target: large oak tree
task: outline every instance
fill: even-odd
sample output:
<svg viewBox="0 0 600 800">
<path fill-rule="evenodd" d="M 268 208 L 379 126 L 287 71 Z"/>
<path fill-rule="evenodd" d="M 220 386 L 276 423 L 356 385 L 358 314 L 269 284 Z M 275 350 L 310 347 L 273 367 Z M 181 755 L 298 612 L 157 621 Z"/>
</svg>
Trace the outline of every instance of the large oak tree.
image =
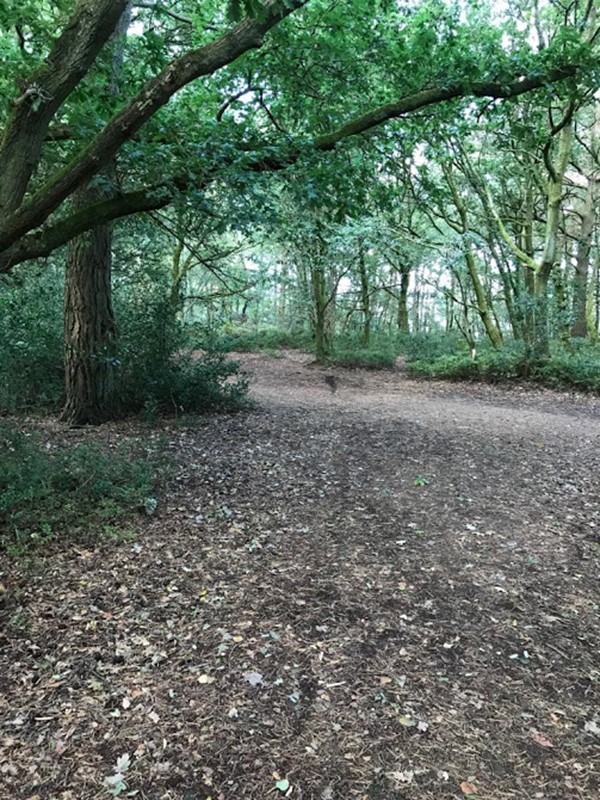
<svg viewBox="0 0 600 800">
<path fill-rule="evenodd" d="M 539 52 L 524 52 L 521 58 L 503 52 L 498 37 L 495 41 L 496 53 L 489 57 L 472 44 L 472 51 L 452 30 L 438 36 L 435 16 L 417 18 L 411 49 L 401 37 L 409 10 L 395 4 L 354 2 L 325 4 L 317 0 L 269 0 L 235 5 L 255 13 L 229 25 L 223 9 L 213 2 L 197 4 L 209 17 L 199 44 L 166 43 L 161 54 L 164 65 L 151 76 L 132 83 L 133 92 L 106 106 L 99 125 L 85 134 L 70 127 L 70 117 L 92 77 L 101 75 L 109 43 L 127 6 L 127 0 L 77 0 L 59 35 L 50 41 L 44 60 L 27 59 L 25 76 L 15 77 L 9 107 L 2 112 L 3 127 L 0 143 L 0 272 L 8 272 L 22 262 L 46 256 L 79 236 L 76 261 L 84 270 L 71 269 L 80 282 L 69 322 L 74 346 L 84 330 L 93 331 L 83 350 L 87 359 L 100 358 L 113 331 L 108 323 L 110 280 L 102 271 L 108 244 L 97 239 L 103 225 L 132 214 L 159 209 L 187 192 L 201 193 L 232 166 L 250 173 L 283 170 L 309 151 L 328 153 L 342 141 L 365 134 L 387 122 L 460 99 L 511 99 L 558 82 L 569 82 L 574 92 L 594 64 L 593 39 L 573 36 Z M 158 179 L 151 170 L 131 171 L 127 181 L 109 186 L 100 179 L 128 143 L 140 139 L 147 159 L 152 161 L 152 148 L 166 145 L 174 139 L 167 120 L 146 134 L 147 126 L 184 88 L 222 73 L 228 67 L 232 77 L 208 86 L 218 103 L 217 120 L 236 99 L 251 91 L 275 124 L 272 137 L 264 130 L 255 130 L 253 136 L 236 135 L 236 118 L 221 129 L 232 132 L 230 147 L 218 147 L 218 156 L 210 156 L 211 140 L 198 142 L 195 137 L 211 135 L 201 125 L 186 132 L 189 160 L 174 159 L 172 171 Z M 334 58 L 344 44 L 343 13 L 363 24 L 362 61 L 355 63 L 345 84 L 336 77 L 323 79 L 316 93 L 318 100 L 310 108 L 298 103 L 300 125 L 290 112 L 288 124 L 279 126 L 264 101 L 264 91 L 277 84 L 276 69 L 298 72 L 306 64 L 315 32 L 324 30 L 334 41 L 332 75 L 341 63 L 350 64 L 355 41 L 346 42 L 350 55 L 345 61 Z M 79 387 L 71 386 L 70 418 L 90 421 L 112 412 L 101 380 L 91 387 L 92 369 Z M 285 63 L 269 57 L 268 33 L 298 17 L 303 20 L 286 41 Z M 257 50 L 253 71 L 259 75 L 259 89 L 244 84 L 236 65 Z M 18 19 L 11 34 L 23 53 L 32 57 L 35 43 L 29 44 Z M 69 142 L 63 161 L 52 156 L 52 146 L 61 141 Z M 395 79 L 381 91 L 388 63 Z M 321 59 L 327 62 L 330 52 L 320 39 Z M 94 414 L 76 411 L 81 402 L 94 409 Z M 210 116 L 211 103 L 199 115 Z M 352 92 L 352 81 L 360 86 L 360 92 Z M 160 3 L 139 5 L 159 9 Z M 293 96 L 283 98 L 292 108 Z M 309 69 L 303 83 L 310 84 Z M 338 94 L 346 86 L 347 98 Z M 260 74 L 261 62 L 268 77 Z"/>
</svg>

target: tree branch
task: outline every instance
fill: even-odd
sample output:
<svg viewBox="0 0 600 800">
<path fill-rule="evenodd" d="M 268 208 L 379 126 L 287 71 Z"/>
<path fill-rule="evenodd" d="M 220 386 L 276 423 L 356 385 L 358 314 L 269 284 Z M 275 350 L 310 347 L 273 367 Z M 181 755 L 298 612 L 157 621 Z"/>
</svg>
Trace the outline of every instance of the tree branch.
<svg viewBox="0 0 600 800">
<path fill-rule="evenodd" d="M 80 82 L 91 67 L 100 51 L 112 34 L 127 4 L 127 0 L 79 0 L 71 20 L 61 35 L 55 42 L 43 67 L 27 81 L 19 98 L 15 101 L 0 142 L 0 162 L 2 169 L 0 184 L 0 216 L 14 211 L 20 204 L 25 194 L 32 174 L 38 162 L 42 146 L 52 119 L 63 103 Z"/>
<path fill-rule="evenodd" d="M 74 190 L 85 183 L 114 157 L 122 146 L 179 90 L 197 78 L 211 74 L 230 63 L 249 50 L 261 46 L 266 33 L 288 15 L 305 4 L 307 0 L 267 0 L 261 18 L 245 19 L 220 38 L 173 61 L 157 76 L 150 81 L 106 126 L 73 161 L 34 194 L 26 204 L 8 218 L 0 230 L 0 248 L 5 249 L 31 230 L 42 224 Z M 123 0 L 113 5 L 125 6 Z M 86 4 L 98 0 L 81 0 Z"/>
<path fill-rule="evenodd" d="M 41 231 L 23 236 L 0 252 L 0 272 L 8 272 L 15 265 L 34 258 L 46 256 L 72 238 L 99 223 L 109 221 L 144 211 L 156 210 L 169 204 L 175 196 L 193 185 L 197 188 L 204 188 L 216 175 L 210 174 L 194 182 L 188 177 L 176 178 L 157 186 L 124 194 L 89 207 Z M 523 78 L 509 85 L 501 85 L 497 83 L 482 83 L 467 87 L 462 85 L 451 88 L 426 90 L 404 98 L 394 104 L 389 104 L 376 109 L 348 123 L 338 130 L 315 139 L 312 146 L 315 151 L 325 152 L 334 148 L 337 143 L 370 130 L 394 118 L 402 116 L 426 105 L 431 105 L 460 97 L 482 97 L 487 96 L 497 98 L 515 97 L 545 85 L 549 81 L 562 80 L 573 75 L 577 67 L 572 66 L 554 70 L 549 75 L 532 78 Z M 294 163 L 299 157 L 299 149 L 292 145 L 287 155 L 262 157 L 258 152 L 254 161 L 248 165 L 247 170 L 259 172 L 282 170 Z M 504 239 L 518 257 L 533 268 L 532 260 L 527 261 L 522 252 L 515 247 L 497 214 L 493 214 L 499 224 Z"/>
</svg>

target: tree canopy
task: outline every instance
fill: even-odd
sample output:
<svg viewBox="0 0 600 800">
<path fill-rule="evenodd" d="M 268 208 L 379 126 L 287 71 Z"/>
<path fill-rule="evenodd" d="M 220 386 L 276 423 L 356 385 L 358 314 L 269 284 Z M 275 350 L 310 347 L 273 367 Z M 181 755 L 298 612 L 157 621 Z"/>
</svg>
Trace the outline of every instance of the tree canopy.
<svg viewBox="0 0 600 800">
<path fill-rule="evenodd" d="M 46 255 L 95 223 L 165 206 L 183 193 L 200 193 L 230 170 L 253 172 L 281 170 L 310 151 L 330 152 L 348 138 L 362 137 L 387 122 L 443 105 L 442 115 L 456 115 L 466 102 L 518 97 L 537 89 L 547 92 L 577 93 L 589 89 L 595 78 L 595 38 L 586 34 L 584 3 L 570 25 L 559 24 L 532 44 L 529 28 L 514 16 L 518 8 L 507 5 L 501 22 L 494 22 L 491 6 L 466 7 L 437 1 L 420 4 L 278 0 L 227 7 L 222 3 L 134 3 L 132 24 L 123 46 L 122 76 L 119 93 L 110 93 L 112 63 L 109 44 L 127 4 L 126 0 L 80 1 L 5 7 L 2 19 L 3 85 L 0 203 L 0 269 L 6 271 L 22 261 Z M 115 196 L 72 213 L 68 198 L 119 155 L 119 171 Z M 403 128 L 396 124 L 385 136 L 402 138 Z M 244 11 L 252 15 L 231 23 Z M 522 19 L 533 10 L 517 12 Z"/>
</svg>

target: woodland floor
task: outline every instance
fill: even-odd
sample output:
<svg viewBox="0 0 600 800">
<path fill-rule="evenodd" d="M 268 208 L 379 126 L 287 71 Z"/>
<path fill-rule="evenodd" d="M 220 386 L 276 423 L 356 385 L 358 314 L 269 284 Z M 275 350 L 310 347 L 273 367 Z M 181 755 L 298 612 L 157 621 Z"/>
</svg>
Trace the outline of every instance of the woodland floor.
<svg viewBox="0 0 600 800">
<path fill-rule="evenodd" d="M 287 353 L 280 359 L 244 355 L 258 407 L 248 413 L 162 423 L 154 428 L 130 423 L 74 432 L 72 439 L 165 436 L 179 469 L 155 516 L 139 521 L 136 539 L 57 547 L 26 565 L 4 557 L 0 574 L 0 800 L 87 800 L 110 797 L 105 784 L 120 756 L 128 791 L 145 800 L 258 800 L 288 796 L 297 800 L 438 800 L 469 797 L 493 800 L 600 798 L 600 399 L 523 387 L 501 388 L 413 381 L 403 373 L 340 372 L 335 394 L 305 354 Z M 46 424 L 47 436 L 66 436 L 57 423 Z"/>
</svg>

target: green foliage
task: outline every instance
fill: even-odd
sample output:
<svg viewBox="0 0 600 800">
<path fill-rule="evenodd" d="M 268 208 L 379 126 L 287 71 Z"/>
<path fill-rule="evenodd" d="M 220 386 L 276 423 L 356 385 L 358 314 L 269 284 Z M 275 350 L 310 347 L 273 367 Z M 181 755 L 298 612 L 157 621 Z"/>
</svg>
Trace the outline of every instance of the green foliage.
<svg viewBox="0 0 600 800">
<path fill-rule="evenodd" d="M 420 358 L 408 362 L 408 369 L 415 374 L 430 377 L 439 377 L 457 380 L 480 380 L 492 382 L 500 382 L 525 377 L 528 373 L 529 366 L 525 354 L 525 349 L 516 343 L 499 351 L 483 348 L 474 360 L 469 352 L 449 353 Z"/>
<path fill-rule="evenodd" d="M 484 348 L 474 361 L 468 353 L 449 354 L 417 359 L 409 362 L 408 367 L 411 372 L 418 375 L 456 380 L 482 380 L 490 382 L 500 382 L 524 379 L 554 388 L 571 388 L 596 392 L 600 391 L 600 347 L 585 344 L 569 351 L 559 345 L 555 345 L 549 357 L 544 359 L 534 359 L 528 358 L 524 347 L 517 343 L 513 343 L 498 351 Z"/>
<path fill-rule="evenodd" d="M 391 349 L 358 348 L 356 349 L 337 349 L 328 362 L 334 365 L 346 368 L 385 369 L 390 369 L 394 368 L 397 356 L 395 352 Z"/>
<path fill-rule="evenodd" d="M 420 360 L 432 360 L 444 356 L 449 356 L 457 353 L 466 355 L 468 351 L 464 338 L 456 332 L 439 332 L 435 333 L 426 333 L 404 334 L 398 337 L 398 350 L 406 355 L 409 362 Z"/>
<path fill-rule="evenodd" d="M 177 319 L 170 302 L 158 293 L 153 296 L 147 293 L 143 304 L 132 303 L 128 297 L 122 309 L 120 350 L 122 362 L 119 371 L 120 400 L 123 410 L 133 413 L 144 412 L 148 417 L 161 413 L 189 413 L 236 410 L 247 406 L 247 378 L 239 371 L 239 363 L 228 359 L 223 348 L 210 342 L 202 352 L 190 352 L 186 331 Z"/>
<path fill-rule="evenodd" d="M 22 282 L 8 279 L 4 284 L 0 284 L 0 414 L 18 410 L 47 409 L 54 410 L 60 407 L 63 395 L 63 359 L 62 320 L 63 306 L 61 278 L 54 270 L 48 269 L 38 274 L 33 273 L 28 280 Z"/>
<path fill-rule="evenodd" d="M 572 351 L 568 351 L 561 347 L 555 347 L 547 360 L 541 361 L 531 366 L 530 375 L 532 379 L 551 387 L 561 388 L 572 387 L 586 391 L 600 392 L 600 347 L 583 344 Z"/>
<path fill-rule="evenodd" d="M 257 352 L 266 350 L 275 351 L 279 349 L 297 349 L 310 351 L 313 345 L 309 334 L 304 331 L 281 330 L 273 326 L 267 326 L 252 330 L 243 328 L 231 328 L 220 334 L 218 338 L 219 346 L 226 352 Z"/>
<path fill-rule="evenodd" d="M 479 377 L 479 372 L 477 363 L 473 361 L 469 355 L 465 353 L 459 354 L 450 354 L 435 356 L 431 358 L 416 359 L 408 362 L 408 370 L 414 374 L 429 377 L 439 377 L 458 380 L 474 379 Z"/>
<path fill-rule="evenodd" d="M 50 540 L 87 536 L 109 530 L 114 531 L 116 522 L 149 506 L 156 481 L 156 468 L 145 454 L 136 453 L 132 446 L 124 445 L 114 450 L 107 449 L 96 443 L 82 443 L 73 447 L 45 444 L 39 434 L 15 430 L 13 425 L 2 423 L 0 429 L 0 547 L 25 549 Z"/>
<path fill-rule="evenodd" d="M 143 411 L 147 414 L 233 410 L 246 405 L 247 382 L 234 361 L 228 361 L 222 349 L 209 347 L 201 354 L 191 355 L 186 329 L 178 322 L 175 311 L 166 296 L 166 288 L 158 281 L 142 288 L 132 281 L 117 288 L 116 307 L 119 335 L 119 354 L 115 372 L 121 408 L 126 414 Z M 0 414 L 27 411 L 58 411 L 64 400 L 63 339 L 63 270 L 48 268 L 44 273 L 28 275 L 21 283 L 12 281 L 0 288 Z"/>
</svg>

